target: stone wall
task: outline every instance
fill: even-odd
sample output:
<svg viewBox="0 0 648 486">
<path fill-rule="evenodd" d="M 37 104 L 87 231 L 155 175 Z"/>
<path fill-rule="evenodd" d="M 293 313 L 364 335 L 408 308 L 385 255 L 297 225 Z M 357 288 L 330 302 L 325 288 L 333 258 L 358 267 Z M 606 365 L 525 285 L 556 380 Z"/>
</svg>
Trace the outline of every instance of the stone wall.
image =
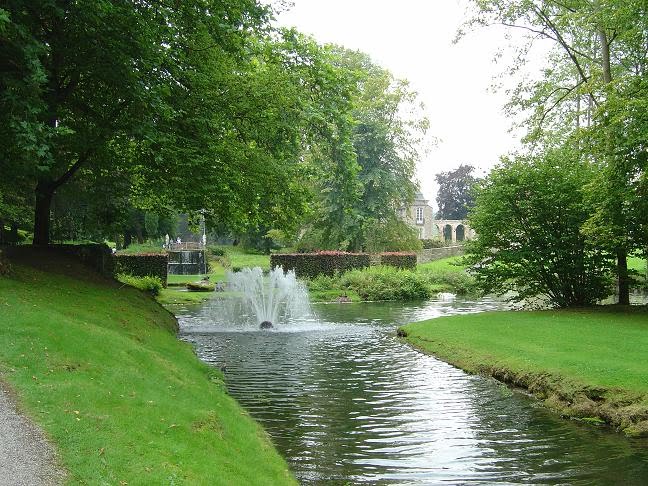
<svg viewBox="0 0 648 486">
<path fill-rule="evenodd" d="M 105 244 L 81 244 L 77 245 L 67 244 L 57 244 L 48 246 L 51 249 L 60 253 L 69 255 L 78 259 L 85 265 L 92 268 L 99 273 L 107 277 L 112 278 L 114 271 L 114 258 L 112 254 L 112 250 Z"/>
<path fill-rule="evenodd" d="M 424 263 L 449 257 L 463 255 L 464 251 L 461 245 L 453 246 L 438 248 L 424 249 L 417 252 L 417 263 L 421 264 Z"/>
</svg>

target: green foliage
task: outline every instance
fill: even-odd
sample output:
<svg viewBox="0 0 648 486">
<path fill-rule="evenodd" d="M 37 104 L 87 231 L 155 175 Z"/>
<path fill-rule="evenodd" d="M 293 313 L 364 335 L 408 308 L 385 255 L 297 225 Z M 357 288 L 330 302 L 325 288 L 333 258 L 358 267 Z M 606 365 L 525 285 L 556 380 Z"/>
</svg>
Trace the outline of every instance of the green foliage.
<svg viewBox="0 0 648 486">
<path fill-rule="evenodd" d="M 331 251 L 324 251 L 317 253 L 281 254 L 273 254 L 270 258 L 270 264 L 271 268 L 282 267 L 284 271 L 293 270 L 298 277 L 316 277 L 321 274 L 326 275 L 333 275 L 337 273 L 342 273 L 351 269 L 358 268 L 364 268 L 370 266 L 370 257 L 368 254 Z"/>
<path fill-rule="evenodd" d="M 474 199 L 473 188 L 477 182 L 477 178 L 473 175 L 474 166 L 461 164 L 457 169 L 446 172 L 442 172 L 436 175 L 435 179 L 439 187 L 436 200 L 439 207 L 438 218 L 442 219 L 461 220 L 465 219 L 473 203 Z"/>
<path fill-rule="evenodd" d="M 355 270 L 347 272 L 340 277 L 340 286 L 354 291 L 364 300 L 372 301 L 389 300 L 403 300 L 401 301 L 424 299 L 430 297 L 431 293 L 428 283 L 424 277 L 416 272 L 397 269 L 392 267 L 378 266 L 362 270 Z"/>
<path fill-rule="evenodd" d="M 479 187 L 474 208 L 470 215 L 470 225 L 478 233 L 478 238 L 466 244 L 467 254 L 466 259 L 484 292 L 504 293 L 514 291 L 519 299 L 544 295 L 556 306 L 561 307 L 592 305 L 599 299 L 609 294 L 609 255 L 590 244 L 580 229 L 590 216 L 592 209 L 586 203 L 584 188 L 593 178 L 594 169 L 589 162 L 580 161 L 578 152 L 566 147 L 534 157 L 518 157 L 504 160 Z"/>
<path fill-rule="evenodd" d="M 417 265 L 417 256 L 415 253 L 393 252 L 389 252 L 385 253 L 380 253 L 380 264 L 385 266 L 389 266 L 396 267 L 402 269 L 416 269 Z"/>
<path fill-rule="evenodd" d="M 597 164 L 596 176 L 588 188 L 588 198 L 594 210 L 582 229 L 595 244 L 615 253 L 619 303 L 629 303 L 629 282 L 626 257 L 634 251 L 644 251 L 648 244 L 648 210 L 646 199 L 648 158 L 645 151 L 648 131 L 646 112 L 648 66 L 645 47 L 648 41 L 648 12 L 645 0 L 609 0 L 601 1 L 575 0 L 568 2 L 534 2 L 515 0 L 474 0 L 475 12 L 468 25 L 503 24 L 527 32 L 526 42 L 520 42 L 513 71 L 517 71 L 526 60 L 534 58 L 528 53 L 539 38 L 550 41 L 541 44 L 553 46 L 546 59 L 547 68 L 537 72 L 535 79 L 524 78 L 513 91 L 508 108 L 511 113 L 523 113 L 528 134 L 525 140 L 531 145 L 546 148 L 559 146 L 568 140 L 577 139 L 581 153 Z"/>
<path fill-rule="evenodd" d="M 451 270 L 428 269 L 418 271 L 425 279 L 431 287 L 433 295 L 436 292 L 450 292 L 462 295 L 471 294 L 478 294 L 480 289 L 475 278 L 465 271 Z"/>
<path fill-rule="evenodd" d="M 347 112 L 347 123 L 344 130 L 339 130 L 333 149 L 317 147 L 308 156 L 319 167 L 315 190 L 319 203 L 314 235 L 319 237 L 317 244 L 305 245 L 310 249 L 338 249 L 350 251 L 373 251 L 411 249 L 410 231 L 401 226 L 402 234 L 394 230 L 398 224 L 397 210 L 412 202 L 416 188 L 413 182 L 420 141 L 427 128 L 427 120 L 421 115 L 421 106 L 405 81 L 395 79 L 391 73 L 372 62 L 368 55 L 333 46 L 328 51 L 332 64 L 352 76 L 352 109 Z M 385 231 L 374 243 L 370 250 L 371 239 L 379 234 L 376 230 Z M 406 237 L 405 249 L 402 235 Z"/>
<path fill-rule="evenodd" d="M 163 284 L 166 288 L 167 282 L 168 258 L 168 254 L 125 254 L 119 253 L 115 255 L 115 274 L 126 274 L 137 277 L 147 277 L 145 276 L 157 277 Z"/>
<path fill-rule="evenodd" d="M 454 265 L 450 271 L 443 265 L 439 264 L 436 268 L 425 267 L 421 270 L 410 270 L 400 269 L 388 266 L 378 266 L 354 270 L 342 274 L 328 275 L 320 275 L 308 281 L 309 292 L 317 298 L 326 297 L 337 297 L 346 293 L 351 296 L 357 296 L 362 300 L 409 300 L 424 299 L 433 297 L 439 292 L 453 292 L 459 294 L 469 294 L 477 291 L 475 279 L 466 273 L 462 267 Z"/>
<path fill-rule="evenodd" d="M 389 252 L 412 251 L 418 251 L 423 247 L 418 237 L 417 231 L 408 224 L 399 218 L 388 218 L 382 221 L 374 220 L 368 220 L 364 225 L 362 229 L 362 238 L 364 242 L 364 250 L 370 253 Z"/>
<path fill-rule="evenodd" d="M 157 296 L 163 288 L 163 284 L 159 277 L 149 276 L 138 277 L 123 273 L 118 273 L 115 278 L 119 281 L 125 284 L 143 291 L 149 292 L 152 296 Z"/>
<path fill-rule="evenodd" d="M 218 257 L 222 257 L 227 255 L 227 253 L 225 249 L 220 246 L 214 245 L 210 245 L 207 247 L 207 251 L 210 256 Z"/>
<path fill-rule="evenodd" d="M 445 241 L 440 238 L 434 238 L 432 239 L 426 239 L 420 240 L 423 248 L 424 249 L 443 248 L 441 247 L 447 246 L 446 245 Z"/>
</svg>

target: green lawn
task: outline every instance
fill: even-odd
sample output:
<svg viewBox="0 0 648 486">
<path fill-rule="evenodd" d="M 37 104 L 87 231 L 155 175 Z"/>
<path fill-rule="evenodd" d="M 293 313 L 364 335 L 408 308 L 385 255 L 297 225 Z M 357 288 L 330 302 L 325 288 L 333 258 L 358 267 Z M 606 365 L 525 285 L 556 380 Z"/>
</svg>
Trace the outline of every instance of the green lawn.
<svg viewBox="0 0 648 486">
<path fill-rule="evenodd" d="M 24 261 L 46 261 L 50 268 L 45 271 L 14 262 L 12 275 L 0 278 L 0 306 L 2 318 L 0 329 L 0 373 L 16 392 L 21 408 L 42 426 L 57 448 L 71 483 L 92 484 L 295 484 L 285 462 L 274 449 L 264 431 L 227 395 L 221 373 L 199 361 L 190 346 L 175 338 L 175 318 L 141 291 L 101 279 L 71 260 L 60 259 L 59 265 L 52 264 L 52 254 Z"/>
<path fill-rule="evenodd" d="M 230 260 L 232 267 L 259 267 L 265 270 L 270 270 L 270 255 L 253 253 L 249 253 L 240 247 L 226 246 L 224 248 Z"/>
<path fill-rule="evenodd" d="M 633 402 L 633 413 L 648 420 L 648 309 L 617 308 L 590 310 L 523 312 L 493 312 L 441 318 L 410 324 L 404 327 L 408 341 L 420 348 L 471 372 L 481 372 L 504 376 L 509 372 L 529 388 L 541 382 L 549 383 L 564 397 L 577 395 L 583 392 L 594 400 L 604 399 L 617 405 L 625 400 Z M 627 417 L 620 416 L 621 425 L 628 425 Z"/>
<path fill-rule="evenodd" d="M 645 277 L 647 273 L 647 260 L 639 257 L 628 257 L 628 268 L 637 272 L 642 276 Z"/>
<path fill-rule="evenodd" d="M 417 265 L 417 270 L 430 271 L 442 271 L 461 272 L 466 270 L 466 268 L 462 263 L 463 256 L 456 256 L 454 257 L 449 257 L 437 260 L 422 264 Z"/>
</svg>

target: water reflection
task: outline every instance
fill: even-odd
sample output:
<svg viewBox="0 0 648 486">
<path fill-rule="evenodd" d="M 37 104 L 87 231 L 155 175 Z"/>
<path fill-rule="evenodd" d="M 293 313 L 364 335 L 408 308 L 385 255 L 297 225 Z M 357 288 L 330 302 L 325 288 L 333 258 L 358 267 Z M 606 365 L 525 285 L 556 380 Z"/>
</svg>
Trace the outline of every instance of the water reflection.
<svg viewBox="0 0 648 486">
<path fill-rule="evenodd" d="M 413 320 L 501 307 L 501 303 L 486 300 L 481 302 L 430 302 L 416 307 L 393 303 L 318 305 L 319 322 L 283 328 L 285 332 L 241 332 L 227 323 L 206 320 L 214 311 L 198 310 L 181 319 L 183 338 L 194 343 L 200 356 L 208 362 L 225 366 L 229 391 L 262 423 L 303 483 L 331 483 L 414 484 L 461 483 L 606 484 L 644 484 L 648 476 L 648 451 L 646 442 L 628 440 L 611 433 L 560 420 L 520 393 L 514 393 L 490 379 L 471 376 L 440 361 L 417 352 L 394 338 L 395 325 Z"/>
</svg>

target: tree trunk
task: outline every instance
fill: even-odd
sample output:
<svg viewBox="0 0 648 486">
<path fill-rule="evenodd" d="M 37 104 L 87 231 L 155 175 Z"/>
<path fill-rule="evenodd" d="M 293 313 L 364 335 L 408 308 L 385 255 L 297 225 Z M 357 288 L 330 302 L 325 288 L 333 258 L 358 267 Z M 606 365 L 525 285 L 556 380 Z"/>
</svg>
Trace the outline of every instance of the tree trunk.
<svg viewBox="0 0 648 486">
<path fill-rule="evenodd" d="M 18 224 L 12 221 L 9 236 L 11 243 L 15 245 L 18 244 L 19 239 L 18 234 Z"/>
<path fill-rule="evenodd" d="M 630 303 L 629 299 L 630 281 L 628 276 L 627 257 L 627 251 L 624 249 L 617 249 L 617 264 L 618 286 L 618 304 L 623 305 L 629 305 Z"/>
<path fill-rule="evenodd" d="M 48 245 L 50 242 L 50 224 L 51 226 L 50 216 L 51 206 L 54 194 L 54 190 L 50 184 L 40 181 L 35 190 L 36 197 L 35 208 L 34 230 L 33 245 Z"/>
<path fill-rule="evenodd" d="M 629 305 L 629 299 L 630 281 L 628 276 L 627 259 L 627 252 L 626 248 L 617 248 L 617 267 L 618 289 L 618 303 L 621 305 Z M 601 59 L 603 80 L 606 85 L 612 83 L 612 76 L 609 40 L 607 34 L 603 28 L 599 28 L 598 34 L 601 50 Z M 612 154 L 614 149 L 611 142 L 608 142 L 607 153 Z M 611 157 L 608 161 L 608 165 L 615 163 Z M 618 215 L 623 209 L 619 209 Z"/>
<path fill-rule="evenodd" d="M 6 244 L 5 237 L 4 224 L 4 220 L 0 218 L 0 245 L 2 245 Z"/>
<path fill-rule="evenodd" d="M 132 234 L 129 232 L 131 231 L 126 231 L 124 235 L 124 241 L 123 248 L 125 249 L 129 247 L 131 245 L 132 241 Z"/>
</svg>

